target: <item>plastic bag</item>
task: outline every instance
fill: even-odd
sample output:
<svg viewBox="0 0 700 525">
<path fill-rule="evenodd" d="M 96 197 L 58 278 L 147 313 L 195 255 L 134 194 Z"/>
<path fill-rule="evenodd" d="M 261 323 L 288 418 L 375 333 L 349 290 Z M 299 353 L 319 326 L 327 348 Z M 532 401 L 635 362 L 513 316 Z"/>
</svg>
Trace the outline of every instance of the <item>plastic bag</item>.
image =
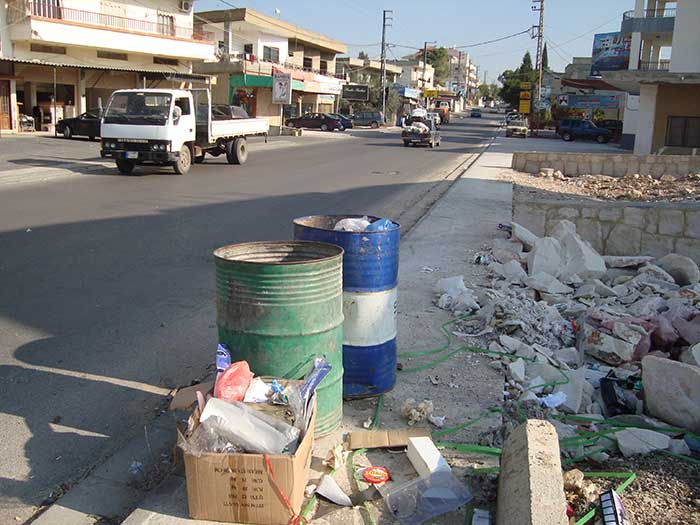
<svg viewBox="0 0 700 525">
<path fill-rule="evenodd" d="M 395 227 L 395 224 L 390 220 L 385 218 L 381 218 L 373 222 L 367 226 L 365 231 L 387 231 Z"/>
<path fill-rule="evenodd" d="M 192 433 L 189 439 L 185 439 L 178 432 L 178 445 L 184 452 L 197 457 L 201 457 L 201 455 L 209 453 L 240 453 L 244 450 L 239 446 L 233 444 L 217 433 L 212 427 L 207 424 L 200 424 Z"/>
<path fill-rule="evenodd" d="M 366 216 L 362 218 L 346 218 L 339 221 L 335 224 L 334 229 L 336 231 L 364 232 L 370 224 L 370 222 Z"/>
<path fill-rule="evenodd" d="M 245 361 L 240 361 L 231 364 L 226 370 L 217 377 L 214 392 L 214 397 L 229 402 L 243 400 L 253 378 L 253 374 L 250 370 L 248 363 Z"/>
<path fill-rule="evenodd" d="M 280 420 L 265 414 L 237 401 L 227 402 L 213 397 L 208 402 L 200 418 L 200 423 L 205 424 L 220 437 L 250 453 L 262 453 L 275 454 L 286 453 L 293 454 L 296 450 L 300 433 L 298 429 Z"/>
</svg>

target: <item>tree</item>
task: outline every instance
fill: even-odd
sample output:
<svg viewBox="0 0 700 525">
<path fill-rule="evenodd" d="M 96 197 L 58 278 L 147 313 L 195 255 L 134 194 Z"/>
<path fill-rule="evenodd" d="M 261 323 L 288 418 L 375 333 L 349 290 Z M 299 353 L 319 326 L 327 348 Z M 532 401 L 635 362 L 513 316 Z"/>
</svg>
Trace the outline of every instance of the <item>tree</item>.
<svg viewBox="0 0 700 525">
<path fill-rule="evenodd" d="M 494 100 L 498 95 L 499 90 L 497 84 L 491 83 L 493 84 L 480 84 L 478 88 L 480 97 L 487 100 Z"/>
<path fill-rule="evenodd" d="M 358 54 L 358 59 L 367 60 L 369 57 L 367 53 L 365 51 L 361 50 Z"/>
<path fill-rule="evenodd" d="M 523 72 L 533 71 L 533 65 L 531 56 L 529 51 L 526 51 L 525 55 L 524 55 L 520 69 L 522 73 Z"/>
<path fill-rule="evenodd" d="M 547 43 L 545 43 L 544 46 L 542 56 L 542 67 L 545 71 L 549 69 L 548 62 L 548 56 Z"/>
<path fill-rule="evenodd" d="M 536 78 L 536 74 L 533 68 L 531 56 L 528 50 L 524 56 L 520 67 L 514 70 L 506 70 L 498 77 L 502 85 L 499 91 L 500 98 L 512 107 L 518 107 L 520 98 L 520 82 L 527 82 L 534 83 Z"/>
<path fill-rule="evenodd" d="M 442 47 L 429 49 L 427 52 L 427 63 L 432 65 L 434 69 L 434 84 L 445 84 L 445 82 L 448 78 L 450 69 L 449 56 L 446 48 Z"/>
</svg>

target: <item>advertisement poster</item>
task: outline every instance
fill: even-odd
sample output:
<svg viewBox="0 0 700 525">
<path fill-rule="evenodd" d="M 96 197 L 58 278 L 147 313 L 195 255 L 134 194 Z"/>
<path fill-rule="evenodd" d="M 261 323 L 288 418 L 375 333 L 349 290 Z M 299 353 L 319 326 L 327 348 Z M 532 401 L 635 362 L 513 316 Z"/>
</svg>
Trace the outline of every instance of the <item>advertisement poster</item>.
<svg viewBox="0 0 700 525">
<path fill-rule="evenodd" d="M 274 72 L 273 76 L 272 95 L 272 103 L 277 104 L 291 104 L 292 92 L 292 79 L 290 74 L 278 72 Z"/>
<path fill-rule="evenodd" d="M 594 35 L 592 55 L 591 76 L 600 76 L 602 71 L 614 71 L 628 69 L 630 57 L 631 37 L 629 36 L 623 37 L 620 32 L 615 32 L 611 33 L 602 33 Z"/>
</svg>

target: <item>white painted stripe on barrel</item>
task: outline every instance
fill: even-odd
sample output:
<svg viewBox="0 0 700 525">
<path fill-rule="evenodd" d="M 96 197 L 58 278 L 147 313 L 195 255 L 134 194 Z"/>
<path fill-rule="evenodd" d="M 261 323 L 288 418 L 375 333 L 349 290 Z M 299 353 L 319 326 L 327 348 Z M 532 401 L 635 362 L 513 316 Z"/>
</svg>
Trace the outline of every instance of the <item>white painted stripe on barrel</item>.
<svg viewBox="0 0 700 525">
<path fill-rule="evenodd" d="M 397 287 L 386 291 L 361 293 L 344 291 L 343 296 L 343 311 L 345 319 L 343 326 L 343 344 L 362 347 L 378 345 L 386 342 L 396 337 L 397 331 L 396 309 L 397 305 Z"/>
</svg>

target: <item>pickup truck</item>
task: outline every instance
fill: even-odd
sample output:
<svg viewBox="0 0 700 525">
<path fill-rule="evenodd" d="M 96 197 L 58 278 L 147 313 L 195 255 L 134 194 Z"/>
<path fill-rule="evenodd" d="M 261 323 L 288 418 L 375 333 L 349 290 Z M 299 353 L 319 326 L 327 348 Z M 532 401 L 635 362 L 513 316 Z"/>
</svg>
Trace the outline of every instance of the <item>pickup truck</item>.
<svg viewBox="0 0 700 525">
<path fill-rule="evenodd" d="M 612 136 L 612 132 L 605 128 L 596 126 L 594 123 L 588 120 L 572 119 L 562 119 L 557 128 L 557 133 L 561 136 L 564 141 L 572 141 L 577 138 L 591 139 L 601 144 L 608 143 Z"/>
<path fill-rule="evenodd" d="M 128 89 L 115 91 L 110 98 L 101 120 L 101 156 L 115 159 L 119 172 L 126 175 L 133 173 L 135 166 L 143 164 L 152 164 L 172 167 L 177 174 L 185 174 L 189 172 L 192 162 L 202 163 L 207 153 L 215 157 L 224 154 L 229 164 L 242 164 L 246 162 L 248 154 L 246 137 L 260 135 L 267 137 L 269 126 L 267 119 L 249 118 L 237 118 L 231 111 L 231 118 L 212 117 L 211 95 L 207 88 L 186 90 L 176 89 Z"/>
<path fill-rule="evenodd" d="M 450 102 L 441 100 L 436 100 L 434 104 L 435 111 L 439 113 L 441 118 L 441 122 L 445 124 L 449 124 L 450 120 Z"/>
<path fill-rule="evenodd" d="M 426 145 L 432 148 L 440 146 L 441 140 L 440 132 L 437 129 L 433 119 L 429 118 L 424 119 L 418 118 L 413 118 L 410 125 L 402 131 L 402 138 L 404 146 L 417 145 Z"/>
</svg>

